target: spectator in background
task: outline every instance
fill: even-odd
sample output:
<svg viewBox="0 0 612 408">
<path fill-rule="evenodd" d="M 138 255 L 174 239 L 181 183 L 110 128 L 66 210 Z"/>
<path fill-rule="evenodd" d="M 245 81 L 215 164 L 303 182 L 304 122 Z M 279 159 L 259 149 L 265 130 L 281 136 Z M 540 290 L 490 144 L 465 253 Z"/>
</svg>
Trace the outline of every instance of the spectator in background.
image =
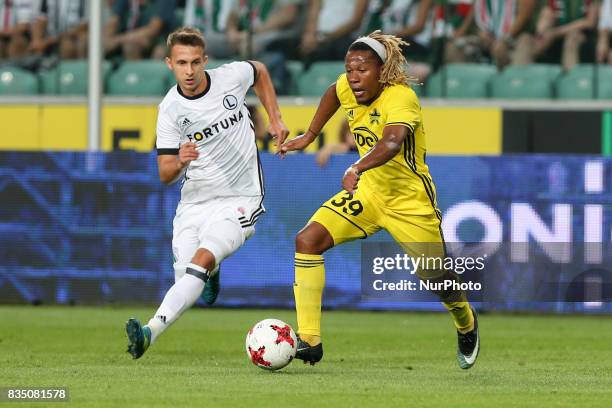
<svg viewBox="0 0 612 408">
<path fill-rule="evenodd" d="M 433 35 L 435 40 L 441 42 L 442 51 L 443 55 L 442 60 L 445 62 L 455 62 L 479 61 L 482 56 L 474 23 L 474 17 L 473 0 L 436 0 L 436 4 L 434 14 L 434 22 Z"/>
<path fill-rule="evenodd" d="M 32 27 L 32 41 L 30 45 L 30 51 L 37 55 L 46 55 L 57 51 L 61 59 L 87 58 L 87 46 L 88 26 L 87 22 L 88 10 L 88 2 L 80 0 L 42 0 L 39 14 Z"/>
<path fill-rule="evenodd" d="M 204 34 L 206 41 L 207 51 L 216 58 L 224 59 L 232 57 L 235 53 L 231 46 L 226 32 L 228 20 L 231 10 L 235 7 L 234 0 L 227 1 L 209 0 L 186 0 L 185 7 L 185 11 L 183 25 L 197 28 Z"/>
<path fill-rule="evenodd" d="M 474 0 L 434 0 L 434 26 L 433 30 L 436 36 L 447 36 L 450 38 L 459 38 L 469 34 L 474 21 L 473 10 L 473 6 Z"/>
<path fill-rule="evenodd" d="M 31 26 L 37 15 L 39 3 L 35 0 L 0 0 L 0 59 L 16 59 L 26 56 L 30 41 L 31 33 Z"/>
<path fill-rule="evenodd" d="M 339 134 L 339 142 L 335 143 L 326 143 L 319 151 L 316 156 L 316 161 L 320 167 L 325 167 L 333 154 L 353 152 L 357 152 L 357 148 L 354 136 L 351 132 L 347 121 L 345 120 L 342 124 Z"/>
<path fill-rule="evenodd" d="M 382 31 L 386 34 L 394 35 L 411 44 L 404 51 L 406 55 L 411 58 L 423 61 L 428 59 L 429 53 L 429 46 L 432 34 L 433 0 L 392 0 L 383 11 L 382 16 Z"/>
<path fill-rule="evenodd" d="M 430 46 L 432 37 L 433 9 L 434 4 L 432 0 L 391 0 L 384 9 L 381 16 L 382 24 L 381 28 L 384 33 L 396 36 L 409 43 L 409 47 L 405 47 L 403 50 L 406 59 L 410 64 L 409 72 L 422 82 L 428 76 L 431 70 L 431 50 Z"/>
<path fill-rule="evenodd" d="M 304 62 L 307 69 L 313 61 L 330 60 L 336 60 L 340 61 L 344 59 L 348 47 L 355 39 L 359 33 L 355 33 L 360 27 L 368 7 L 368 0 L 357 0 L 346 2 L 335 0 L 309 0 L 306 23 L 299 47 L 299 56 Z"/>
<path fill-rule="evenodd" d="M 295 48 L 295 44 L 298 40 L 299 30 L 301 25 L 298 19 L 303 0 L 233 0 L 227 24 L 227 40 L 232 53 L 239 54 L 242 59 L 255 58 L 261 60 L 268 68 L 277 93 L 282 96 L 289 92 L 291 81 L 290 74 L 286 66 L 285 55 L 286 47 Z"/>
<path fill-rule="evenodd" d="M 117 0 L 113 4 L 111 16 L 105 26 L 105 51 L 107 55 L 119 52 L 126 60 L 136 60 L 149 57 L 156 59 L 163 59 L 166 54 L 165 38 L 175 27 L 174 15 L 176 6 L 176 0 Z"/>
<path fill-rule="evenodd" d="M 367 9 L 366 14 L 359 29 L 358 28 L 359 33 L 368 33 L 372 32 L 376 30 L 382 30 L 382 15 L 385 9 L 390 4 L 391 0 L 369 0 Z"/>
<path fill-rule="evenodd" d="M 299 27 L 298 18 L 302 0 L 262 0 L 240 1 L 233 0 L 234 6 L 229 16 L 227 27 L 227 37 L 232 50 L 243 58 L 258 58 L 267 51 L 272 43 L 298 37 Z"/>
<path fill-rule="evenodd" d="M 610 49 L 610 35 L 612 32 L 612 0 L 603 0 L 601 7 L 599 24 L 598 29 L 599 29 L 596 53 L 596 62 L 602 64 L 612 64 L 612 52 Z"/>
<path fill-rule="evenodd" d="M 483 0 L 474 0 L 474 17 L 478 30 L 478 42 L 481 49 L 485 54 L 489 54 L 490 58 L 498 67 L 503 68 L 509 63 L 518 64 L 524 64 L 529 62 L 533 27 L 533 20 L 536 15 L 536 0 L 499 0 L 495 1 Z"/>
<path fill-rule="evenodd" d="M 598 10 L 598 2 L 589 0 L 548 0 L 546 6 L 542 9 L 537 22 L 535 39 L 533 45 L 532 56 L 537 62 L 552 63 L 561 63 L 564 69 L 568 70 L 581 61 L 593 61 L 595 38 Z"/>
</svg>

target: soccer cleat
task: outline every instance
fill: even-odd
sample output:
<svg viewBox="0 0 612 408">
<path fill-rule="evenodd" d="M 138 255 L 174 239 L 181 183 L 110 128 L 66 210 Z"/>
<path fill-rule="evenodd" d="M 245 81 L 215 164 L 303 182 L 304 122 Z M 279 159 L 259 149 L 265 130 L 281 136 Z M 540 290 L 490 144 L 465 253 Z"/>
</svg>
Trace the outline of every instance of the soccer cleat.
<svg viewBox="0 0 612 408">
<path fill-rule="evenodd" d="M 458 339 L 457 358 L 460 368 L 465 369 L 469 369 L 475 364 L 480 348 L 480 343 L 477 316 L 475 309 L 471 308 L 474 318 L 474 329 L 468 333 L 462 334 L 457 331 Z"/>
<path fill-rule="evenodd" d="M 141 357 L 149 347 L 151 338 L 151 332 L 149 327 L 145 326 L 143 327 L 139 321 L 134 318 L 130 318 L 126 324 L 126 332 L 128 339 L 128 347 L 127 352 L 132 355 L 133 360 Z"/>
<path fill-rule="evenodd" d="M 216 273 L 211 277 L 208 280 L 201 295 L 202 300 L 209 305 L 213 305 L 216 300 L 220 290 L 220 266 L 219 266 Z"/>
<path fill-rule="evenodd" d="M 315 346 L 311 346 L 306 342 L 302 340 L 298 336 L 297 341 L 298 339 L 296 354 L 295 358 L 299 359 L 304 361 L 304 364 L 309 363 L 313 365 L 321 360 L 323 356 L 323 348 L 321 343 Z"/>
</svg>

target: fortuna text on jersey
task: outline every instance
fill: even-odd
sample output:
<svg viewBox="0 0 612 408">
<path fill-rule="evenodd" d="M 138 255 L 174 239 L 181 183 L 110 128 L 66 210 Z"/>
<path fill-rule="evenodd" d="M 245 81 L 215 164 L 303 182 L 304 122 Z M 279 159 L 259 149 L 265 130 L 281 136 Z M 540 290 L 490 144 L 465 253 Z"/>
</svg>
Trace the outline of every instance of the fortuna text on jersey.
<svg viewBox="0 0 612 408">
<path fill-rule="evenodd" d="M 244 116 L 241 110 L 237 112 L 227 118 L 223 119 L 216 123 L 192 134 L 187 134 L 186 137 L 191 141 L 202 141 L 203 139 L 207 139 L 220 132 L 220 129 L 226 130 L 240 122 Z"/>
</svg>

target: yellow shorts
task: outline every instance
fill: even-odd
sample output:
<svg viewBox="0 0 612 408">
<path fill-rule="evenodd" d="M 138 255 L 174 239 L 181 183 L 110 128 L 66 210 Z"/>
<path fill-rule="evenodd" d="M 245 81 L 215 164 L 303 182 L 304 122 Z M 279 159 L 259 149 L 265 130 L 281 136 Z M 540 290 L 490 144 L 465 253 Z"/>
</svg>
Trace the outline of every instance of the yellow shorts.
<svg viewBox="0 0 612 408">
<path fill-rule="evenodd" d="M 380 202 L 374 198 L 372 193 L 366 193 L 359 188 L 354 195 L 344 191 L 339 192 L 321 206 L 308 222 L 316 222 L 322 225 L 330 234 L 336 245 L 357 239 L 364 239 L 382 229 L 386 230 L 399 245 L 411 256 L 423 256 L 444 258 L 446 254 L 440 220 L 434 211 L 429 215 L 413 215 L 400 213 L 387 208 Z M 416 271 L 421 278 L 430 278 L 442 273 L 439 271 Z"/>
</svg>

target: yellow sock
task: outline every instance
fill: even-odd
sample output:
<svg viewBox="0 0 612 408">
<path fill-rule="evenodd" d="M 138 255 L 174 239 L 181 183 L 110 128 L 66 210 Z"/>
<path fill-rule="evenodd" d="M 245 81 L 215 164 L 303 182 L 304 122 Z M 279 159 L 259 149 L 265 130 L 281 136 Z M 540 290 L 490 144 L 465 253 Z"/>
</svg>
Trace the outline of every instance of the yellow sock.
<svg viewBox="0 0 612 408">
<path fill-rule="evenodd" d="M 443 302 L 444 305 L 450 313 L 453 319 L 455 325 L 457 329 L 460 333 L 464 334 L 474 329 L 474 317 L 468 302 Z"/>
<path fill-rule="evenodd" d="M 296 307 L 298 326 L 298 332 L 304 341 L 312 345 L 316 345 L 320 340 L 320 331 L 321 313 L 322 295 L 325 282 L 325 272 L 323 256 L 321 255 L 295 253 L 295 271 L 294 294 Z"/>
</svg>

